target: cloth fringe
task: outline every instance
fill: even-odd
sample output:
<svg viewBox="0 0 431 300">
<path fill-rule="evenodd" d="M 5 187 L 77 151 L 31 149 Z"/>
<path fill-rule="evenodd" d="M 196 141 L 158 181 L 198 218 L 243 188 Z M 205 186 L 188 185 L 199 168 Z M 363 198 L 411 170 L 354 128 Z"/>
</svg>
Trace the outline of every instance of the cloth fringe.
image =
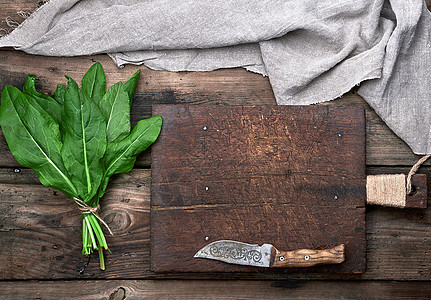
<svg viewBox="0 0 431 300">
<path fill-rule="evenodd" d="M 18 20 L 14 19 L 10 16 L 7 16 L 5 19 L 0 21 L 1 23 L 5 23 L 6 27 L 7 28 L 0 28 L 0 37 L 2 37 L 7 35 L 12 32 L 15 28 L 19 27 L 20 23 Z M 33 12 L 40 8 L 43 5 L 49 1 L 40 1 L 37 8 L 35 10 L 31 11 L 23 11 L 23 10 L 16 12 L 17 16 L 22 19 L 25 20 L 29 18 Z"/>
</svg>

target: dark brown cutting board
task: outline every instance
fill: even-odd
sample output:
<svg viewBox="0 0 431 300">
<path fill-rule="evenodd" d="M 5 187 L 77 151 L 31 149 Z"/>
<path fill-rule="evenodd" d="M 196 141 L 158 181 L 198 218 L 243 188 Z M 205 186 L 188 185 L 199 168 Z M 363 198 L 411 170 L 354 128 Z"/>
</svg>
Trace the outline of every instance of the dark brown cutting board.
<svg viewBox="0 0 431 300">
<path fill-rule="evenodd" d="M 156 272 L 327 272 L 363 273 L 366 267 L 365 204 L 366 197 L 365 156 L 365 120 L 363 107 L 289 106 L 155 105 L 152 113 L 163 117 L 163 125 L 160 137 L 152 148 L 151 250 L 152 268 Z M 278 250 L 315 249 L 330 248 L 342 243 L 346 245 L 346 259 L 342 264 L 322 266 L 304 269 L 289 269 L 277 270 L 229 264 L 209 259 L 193 258 L 194 254 L 208 243 L 223 239 L 234 240 L 255 244 L 272 243 Z"/>
</svg>

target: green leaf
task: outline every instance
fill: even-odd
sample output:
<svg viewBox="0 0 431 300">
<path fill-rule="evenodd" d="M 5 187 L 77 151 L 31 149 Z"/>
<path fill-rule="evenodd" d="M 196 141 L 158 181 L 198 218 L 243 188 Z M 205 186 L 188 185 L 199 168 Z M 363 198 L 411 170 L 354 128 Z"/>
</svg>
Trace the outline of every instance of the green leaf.
<svg viewBox="0 0 431 300">
<path fill-rule="evenodd" d="M 162 120 L 161 116 L 157 116 L 139 121 L 132 131 L 131 134 L 122 141 L 108 144 L 105 155 L 102 160 L 105 171 L 103 178 L 101 187 L 98 196 L 101 197 L 105 191 L 110 177 L 114 174 L 129 172 L 133 168 L 137 155 L 148 148 L 157 138 L 161 130 Z"/>
<path fill-rule="evenodd" d="M 79 89 L 75 81 L 68 76 L 68 84 L 64 99 L 62 120 L 64 129 L 64 145 L 61 152 L 65 166 L 71 176 L 72 181 L 78 189 L 78 196 L 82 201 L 87 201 L 96 193 L 101 181 L 103 173 L 102 167 L 99 161 L 104 155 L 107 143 L 106 138 L 106 125 L 103 117 L 98 108 L 91 100 L 88 95 Z"/>
<path fill-rule="evenodd" d="M 54 93 L 54 97 L 58 103 L 60 103 L 62 106 L 64 101 L 64 96 L 66 89 L 63 84 L 58 84 L 57 87 L 56 91 Z"/>
<path fill-rule="evenodd" d="M 38 105 L 44 109 L 59 125 L 61 121 L 61 112 L 62 108 L 60 103 L 53 98 L 47 95 L 43 94 L 37 92 L 35 86 L 35 75 L 28 75 L 23 88 L 23 93 L 30 97 L 29 100 L 33 106 L 37 107 Z"/>
<path fill-rule="evenodd" d="M 12 86 L 6 86 L 1 95 L 0 118 L 0 124 L 9 147 L 12 153 L 19 163 L 24 166 L 33 169 L 38 176 L 40 181 L 43 185 L 55 188 L 70 197 L 75 196 L 77 189 L 71 181 L 68 173 L 63 163 L 60 151 L 62 146 L 58 124 L 44 110 L 30 104 L 26 96 L 16 88 Z"/>
<path fill-rule="evenodd" d="M 91 207 L 96 207 L 108 184 L 111 175 L 132 170 L 138 154 L 150 146 L 156 139 L 160 133 L 162 121 L 161 117 L 155 117 L 138 122 L 137 126 L 130 133 L 130 109 L 133 96 L 140 74 L 140 69 L 128 79 L 124 85 L 120 82 L 111 87 L 105 95 L 106 81 L 104 72 L 100 63 L 95 63 L 82 78 L 82 90 L 69 76 L 67 88 L 59 83 L 53 97 L 38 93 L 35 86 L 35 77 L 29 74 L 22 91 L 8 85 L 1 94 L 0 123 L 9 147 L 19 163 L 34 170 L 39 177 L 42 184 L 58 189 L 70 198 L 76 197 L 84 201 Z M 82 214 L 82 234 L 83 246 L 82 253 L 88 255 L 97 249 L 99 253 L 101 270 L 105 268 L 103 254 L 103 249 L 109 251 L 104 234 L 96 217 L 91 214 Z"/>
<path fill-rule="evenodd" d="M 54 93 L 54 97 L 59 104 L 60 102 L 61 107 L 61 111 L 60 111 L 58 119 L 61 121 L 62 107 L 64 101 L 64 97 L 66 89 L 63 84 L 58 84 L 57 87 L 56 91 Z M 62 122 L 59 122 L 60 128 L 60 133 L 62 138 L 62 142 L 64 139 L 64 130 Z"/>
<path fill-rule="evenodd" d="M 139 70 L 133 74 L 126 82 L 124 85 L 126 92 L 127 92 L 131 103 L 133 99 L 135 89 L 138 83 L 140 76 L 141 70 Z"/>
<path fill-rule="evenodd" d="M 97 62 L 97 63 L 93 64 L 84 76 L 82 80 L 82 89 L 95 103 L 99 105 L 105 93 L 106 85 L 106 81 L 105 74 L 103 68 L 101 64 Z"/>
<path fill-rule="evenodd" d="M 158 116 L 139 121 L 137 125 L 133 129 L 130 135 L 122 141 L 108 144 L 106 154 L 102 160 L 105 167 L 105 174 L 108 176 L 119 173 L 129 172 L 133 167 L 137 155 L 148 148 L 157 138 L 161 130 L 162 118 Z"/>
<path fill-rule="evenodd" d="M 123 139 L 129 134 L 131 129 L 130 118 L 130 103 L 128 95 L 124 89 L 123 83 L 119 82 L 112 86 L 107 92 L 100 103 L 99 108 L 101 112 L 105 119 L 107 132 L 107 138 L 108 142 L 115 142 Z"/>
</svg>

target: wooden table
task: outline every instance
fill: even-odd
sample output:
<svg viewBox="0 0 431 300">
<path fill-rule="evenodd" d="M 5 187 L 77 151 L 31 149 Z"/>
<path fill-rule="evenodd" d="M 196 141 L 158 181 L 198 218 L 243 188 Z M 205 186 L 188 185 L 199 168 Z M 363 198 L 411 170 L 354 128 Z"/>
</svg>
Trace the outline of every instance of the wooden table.
<svg viewBox="0 0 431 300">
<path fill-rule="evenodd" d="M 150 194 L 151 168 L 149 151 L 140 156 L 133 171 L 115 178 L 102 203 L 102 217 L 116 234 L 107 238 L 112 254 L 106 254 L 107 271 L 99 271 L 97 254 L 89 259 L 81 255 L 81 216 L 74 203 L 68 203 L 59 192 L 41 185 L 32 171 L 19 166 L 10 153 L 2 134 L 0 135 L 0 294 L 9 298 L 57 299 L 74 297 L 115 299 L 154 298 L 198 299 L 217 297 L 234 298 L 279 299 L 283 297 L 318 299 L 336 297 L 378 299 L 401 297 L 406 298 L 431 297 L 431 209 L 397 209 L 367 206 L 367 270 L 363 275 L 311 274 L 304 273 L 282 274 L 156 274 L 150 270 Z M 150 116 L 152 104 L 232 104 L 247 105 L 276 104 L 268 79 L 241 69 L 231 69 L 208 72 L 183 72 L 175 73 L 150 70 L 146 67 L 128 66 L 119 70 L 107 55 L 70 58 L 51 58 L 29 55 L 11 50 L 0 50 L 0 90 L 8 83 L 21 88 L 28 73 L 36 75 L 38 91 L 51 94 L 58 83 L 65 83 L 64 73 L 78 80 L 95 61 L 101 62 L 107 74 L 107 86 L 126 79 L 140 67 L 142 72 L 132 108 L 133 125 L 140 119 Z M 418 159 L 404 143 L 392 133 L 365 101 L 352 90 L 339 99 L 322 105 L 360 105 L 366 108 L 367 132 L 367 174 L 406 173 Z M 38 1 L 26 0 L 0 0 L 0 20 L 10 16 L 22 21 L 15 13 L 20 10 L 31 11 L 38 5 Z M 427 163 L 419 171 L 431 177 L 431 169 Z M 431 192 L 431 180 L 427 189 Z"/>
</svg>

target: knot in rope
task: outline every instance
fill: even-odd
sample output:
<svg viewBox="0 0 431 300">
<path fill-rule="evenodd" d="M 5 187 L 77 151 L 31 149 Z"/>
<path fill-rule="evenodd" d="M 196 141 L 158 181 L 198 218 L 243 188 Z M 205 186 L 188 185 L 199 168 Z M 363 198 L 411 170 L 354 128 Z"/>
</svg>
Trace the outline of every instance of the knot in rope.
<svg viewBox="0 0 431 300">
<path fill-rule="evenodd" d="M 87 203 L 82 200 L 75 197 L 73 197 L 74 202 L 78 205 L 78 207 L 82 214 L 91 214 L 95 216 L 108 230 L 111 235 L 113 235 L 113 233 L 109 227 L 97 213 L 98 210 L 100 206 L 94 207 L 89 206 Z"/>
</svg>

